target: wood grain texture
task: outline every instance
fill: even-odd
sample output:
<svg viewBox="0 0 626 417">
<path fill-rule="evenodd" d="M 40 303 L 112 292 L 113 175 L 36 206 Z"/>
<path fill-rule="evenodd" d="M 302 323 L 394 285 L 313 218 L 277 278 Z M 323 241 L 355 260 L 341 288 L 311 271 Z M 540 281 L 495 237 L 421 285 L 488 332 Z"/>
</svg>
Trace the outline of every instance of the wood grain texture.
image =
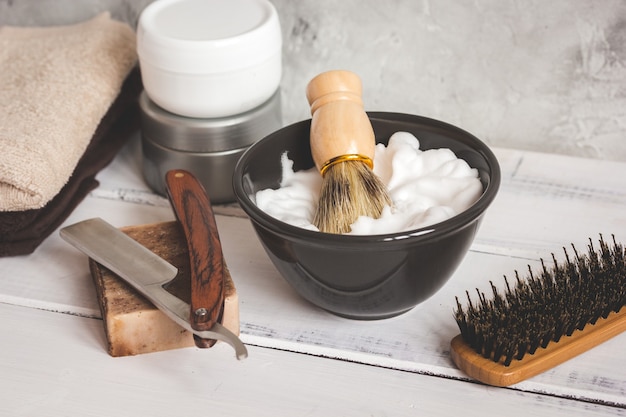
<svg viewBox="0 0 626 417">
<path fill-rule="evenodd" d="M 171 170 L 166 173 L 165 179 L 167 194 L 182 229 L 187 246 L 190 265 L 191 293 L 190 298 L 190 311 L 189 315 L 192 329 L 200 331 L 210 330 L 220 319 L 222 313 L 224 298 L 224 262 L 220 239 L 211 203 L 205 189 L 197 179 L 189 172 L 182 170 Z M 211 347 L 216 341 L 193 336 L 198 347 Z"/>
<path fill-rule="evenodd" d="M 89 264 L 94 281 L 103 318 L 107 343 L 107 350 L 111 356 L 127 356 L 192 346 L 194 345 L 193 335 L 176 324 L 118 276 L 96 262 L 90 259 Z M 189 257 L 186 242 L 178 222 L 173 221 L 147 225 L 136 226 L 121 228 L 125 233 L 178 268 L 179 272 L 176 278 L 165 288 L 171 293 L 186 302 L 190 303 L 191 282 Z M 225 268 L 225 291 L 223 325 L 234 333 L 239 335 L 239 321 L 238 298 L 236 290 L 227 268 Z"/>
<path fill-rule="evenodd" d="M 339 156 L 351 154 L 364 156 L 374 160 L 375 138 L 373 129 L 364 109 L 361 95 L 362 91 L 361 82 L 358 76 L 351 72 L 338 70 L 325 72 L 314 77 L 307 85 L 306 96 L 311 108 L 312 117 L 310 138 L 312 155 L 317 168 L 321 170 L 328 161 Z"/>
<path fill-rule="evenodd" d="M 540 348 L 533 354 L 528 354 L 521 360 L 515 360 L 508 366 L 484 357 L 473 350 L 463 339 L 460 335 L 453 338 L 451 342 L 451 353 L 454 363 L 469 376 L 486 384 L 503 387 L 512 385 L 542 373 L 564 362 L 593 348 L 626 330 L 626 308 L 622 308 L 619 313 L 612 313 L 605 319 L 600 319 L 593 325 L 588 324 L 582 331 L 577 330 L 570 336 L 563 336 L 559 342 L 550 342 L 546 348 Z"/>
<path fill-rule="evenodd" d="M 37 309 L 0 304 L 0 332 L 11 337 L 1 337 L 0 386 L 0 416 L 27 416 L 64 417 L 68 416 L 119 417 L 139 416 L 166 417 L 203 414 L 238 417 L 317 417 L 452 416 L 461 414 L 466 417 L 502 416 L 504 409 L 506 417 L 546 416 L 555 417 L 599 417 L 624 416 L 623 410 L 598 404 L 569 401 L 554 397 L 452 380 L 271 349 L 249 346 L 250 356 L 243 362 L 233 360 L 231 347 L 221 343 L 209 350 L 181 349 L 123 358 L 111 358 L 101 350 L 101 321 L 64 314 L 55 314 Z M 24 323 L 38 323 L 38 337 L 51 343 L 32 343 L 33 328 Z"/>
<path fill-rule="evenodd" d="M 450 341 L 458 332 L 452 316 L 454 298 L 473 288 L 489 289 L 489 281 L 539 263 L 539 258 L 562 252 L 562 247 L 571 244 L 582 247 L 601 232 L 607 236 L 614 232 L 618 240 L 625 241 L 626 209 L 626 164 L 506 149 L 494 148 L 502 169 L 502 186 L 497 198 L 486 214 L 472 247 L 456 273 L 437 294 L 408 313 L 394 319 L 371 322 L 357 322 L 339 318 L 316 308 L 298 296 L 281 277 L 268 259 L 250 223 L 236 208 L 215 207 L 225 215 L 216 216 L 224 254 L 237 285 L 237 292 L 241 305 L 241 338 L 246 344 L 296 352 L 316 363 L 314 356 L 333 358 L 328 372 L 346 362 L 365 364 L 364 368 L 391 368 L 409 376 L 407 380 L 394 377 L 388 381 L 412 381 L 424 374 L 431 375 L 426 386 L 398 392 L 400 396 L 427 398 L 450 380 L 469 381 L 468 377 L 454 365 L 450 357 Z M 621 334 L 599 346 L 551 370 L 504 390 L 493 390 L 483 386 L 474 393 L 483 401 L 471 402 L 478 408 L 463 410 L 471 415 L 480 408 L 484 415 L 500 415 L 498 407 L 485 408 L 484 392 L 495 405 L 511 391 L 525 398 L 509 409 L 522 415 L 525 410 L 538 410 L 534 404 L 549 404 L 550 411 L 565 407 L 582 415 L 590 404 L 608 404 L 606 415 L 623 415 L 626 404 L 626 365 L 623 354 L 626 334 Z M 83 255 L 53 234 L 32 256 L 0 259 L 0 303 L 33 307 L 26 310 L 42 310 L 65 313 L 50 316 L 100 316 L 93 284 Z M 149 193 L 141 179 L 139 151 L 129 146 L 99 177 L 102 185 L 75 210 L 67 224 L 98 216 L 119 227 L 173 220 L 172 211 L 165 198 L 156 206 L 153 200 L 126 198 Z M 21 363 L 11 367 L 6 377 L 38 381 L 45 372 Z M 76 356 L 86 349 L 82 336 L 66 328 L 69 345 Z M 443 404 L 440 409 L 427 402 L 422 409 L 434 415 L 455 413 L 445 407 L 450 393 L 439 400 Z M 356 396 L 370 388 L 354 385 L 334 387 L 345 396 Z M 309 360 L 291 362 L 300 376 L 318 369 L 308 367 Z M 17 316 L 15 326 L 40 327 L 40 322 Z M 29 350 L 33 357 L 50 357 L 50 346 Z M 30 345 L 32 337 L 12 334 L 13 344 Z M 297 398 L 302 393 L 295 387 L 284 386 L 285 398 Z M 470 392 L 476 384 L 462 382 L 456 393 Z M 342 414 L 338 406 L 328 406 L 326 415 Z M 172 368 L 165 374 L 185 378 Z M 368 402 L 361 415 L 376 408 Z M 361 378 L 357 365 L 353 374 L 355 382 Z M 104 351 L 99 343 L 90 348 Z M 233 381 L 232 389 L 237 390 L 240 383 Z M 103 378 L 113 378 L 105 369 Z M 130 368 L 141 372 L 141 364 Z M 99 322 L 96 338 L 102 334 Z M 188 352 L 184 349 L 168 352 Z M 280 359 L 269 356 L 268 361 Z"/>
</svg>

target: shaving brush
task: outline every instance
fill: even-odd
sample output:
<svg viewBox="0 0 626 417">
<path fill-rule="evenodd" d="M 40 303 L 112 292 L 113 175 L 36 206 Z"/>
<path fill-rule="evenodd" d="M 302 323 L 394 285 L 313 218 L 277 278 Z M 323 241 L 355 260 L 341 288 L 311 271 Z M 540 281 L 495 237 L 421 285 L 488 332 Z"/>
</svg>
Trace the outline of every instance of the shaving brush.
<svg viewBox="0 0 626 417">
<path fill-rule="evenodd" d="M 310 81 L 306 89 L 306 94 L 311 110 L 312 118 L 310 136 L 310 143 L 313 160 L 323 179 L 317 208 L 312 222 L 322 232 L 339 234 L 349 232 L 352 224 L 361 216 L 379 218 L 385 206 L 391 206 L 392 202 L 386 187 L 373 171 L 375 144 L 375 135 L 369 119 L 364 110 L 362 99 L 362 86 L 360 78 L 352 72 L 340 70 L 321 73 Z"/>
</svg>

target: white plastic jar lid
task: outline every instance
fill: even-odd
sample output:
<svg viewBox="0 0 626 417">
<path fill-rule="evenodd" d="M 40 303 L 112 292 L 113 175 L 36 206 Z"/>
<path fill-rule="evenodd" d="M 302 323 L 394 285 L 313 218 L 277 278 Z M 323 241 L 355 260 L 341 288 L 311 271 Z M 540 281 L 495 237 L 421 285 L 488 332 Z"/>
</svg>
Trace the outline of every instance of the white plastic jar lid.
<svg viewBox="0 0 626 417">
<path fill-rule="evenodd" d="M 203 74 L 229 72 L 257 65 L 281 53 L 282 37 L 278 15 L 274 6 L 268 0 L 156 0 L 145 8 L 140 15 L 137 33 L 137 48 L 140 59 L 162 69 L 174 72 Z"/>
</svg>

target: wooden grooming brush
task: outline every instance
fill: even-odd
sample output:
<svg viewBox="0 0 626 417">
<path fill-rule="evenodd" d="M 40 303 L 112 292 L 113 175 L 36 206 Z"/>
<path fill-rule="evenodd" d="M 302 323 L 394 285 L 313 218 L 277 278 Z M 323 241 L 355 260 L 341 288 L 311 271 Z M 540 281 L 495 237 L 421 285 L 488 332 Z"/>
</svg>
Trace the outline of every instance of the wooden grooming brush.
<svg viewBox="0 0 626 417">
<path fill-rule="evenodd" d="M 493 296 L 490 300 L 478 290 L 478 302 L 473 303 L 468 292 L 468 306 L 464 309 L 457 298 L 455 318 L 462 333 L 451 341 L 451 356 L 456 365 L 469 376 L 489 385 L 500 386 L 509 386 L 543 372 L 597 345 L 626 330 L 626 255 L 623 245 L 617 243 L 613 236 L 613 246 L 608 245 L 601 236 L 599 250 L 595 249 L 591 241 L 588 247 L 588 254 L 579 255 L 574 247 L 574 259 L 570 258 L 565 248 L 565 262 L 560 264 L 553 255 L 554 266 L 548 269 L 542 260 L 542 271 L 534 275 L 529 265 L 528 279 L 522 279 L 517 272 L 513 289 L 505 277 L 506 289 L 502 295 L 491 282 Z"/>
<path fill-rule="evenodd" d="M 318 204 L 313 223 L 320 231 L 328 233 L 345 233 L 350 231 L 350 225 L 360 216 L 379 218 L 384 207 L 393 204 L 385 186 L 377 175 L 372 171 L 375 146 L 375 136 L 369 119 L 364 110 L 361 96 L 362 90 L 360 78 L 350 71 L 333 70 L 320 74 L 311 80 L 306 89 L 306 96 L 311 108 L 312 119 L 310 141 L 313 159 L 323 178 Z"/>
</svg>

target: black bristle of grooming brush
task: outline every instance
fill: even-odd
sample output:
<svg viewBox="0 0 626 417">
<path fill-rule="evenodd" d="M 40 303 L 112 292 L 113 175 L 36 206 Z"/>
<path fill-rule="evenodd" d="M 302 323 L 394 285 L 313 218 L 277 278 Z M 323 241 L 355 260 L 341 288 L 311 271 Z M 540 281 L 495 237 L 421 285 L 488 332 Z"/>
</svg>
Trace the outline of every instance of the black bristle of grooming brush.
<svg viewBox="0 0 626 417">
<path fill-rule="evenodd" d="M 584 328 L 586 324 L 594 324 L 599 318 L 605 318 L 612 312 L 617 312 L 626 305 L 626 254 L 623 245 L 617 243 L 613 235 L 612 245 L 607 244 L 600 234 L 599 249 L 595 248 L 590 238 L 587 254 L 580 255 L 572 244 L 573 256 L 564 248 L 565 260 L 560 262 L 552 255 L 553 266 L 549 268 L 541 258 L 541 270 L 534 272 L 529 265 L 527 275 L 523 278 L 515 270 L 515 282 L 504 277 L 504 291 L 500 291 L 491 283 L 492 294 L 490 298 L 477 289 L 478 301 L 472 299 L 470 293 L 466 291 L 467 306 L 463 307 L 457 297 L 454 316 L 463 338 L 478 354 L 508 366 L 514 360 L 520 360 L 527 354 L 531 354 L 547 345 Z"/>
</svg>

